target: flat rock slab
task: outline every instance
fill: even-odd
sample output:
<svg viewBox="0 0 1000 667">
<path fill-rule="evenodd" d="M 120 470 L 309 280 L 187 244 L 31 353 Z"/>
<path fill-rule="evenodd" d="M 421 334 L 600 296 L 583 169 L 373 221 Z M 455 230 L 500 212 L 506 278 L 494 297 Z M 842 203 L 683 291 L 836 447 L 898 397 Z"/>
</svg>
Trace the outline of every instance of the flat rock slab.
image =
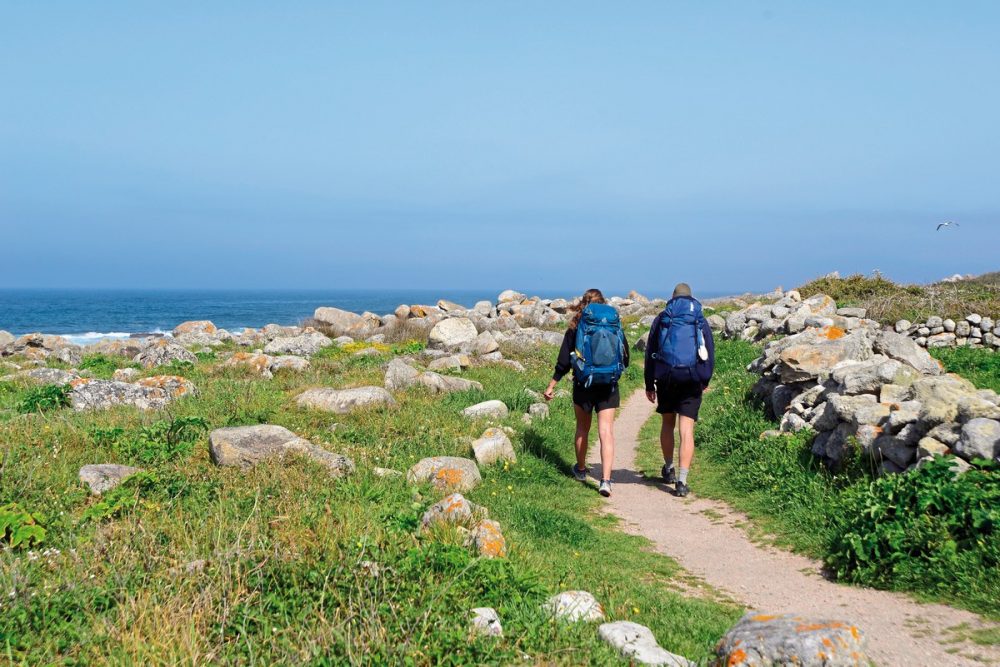
<svg viewBox="0 0 1000 667">
<path fill-rule="evenodd" d="M 273 338 L 264 348 L 264 353 L 271 355 L 292 355 L 304 357 L 308 357 L 333 344 L 332 340 L 323 334 L 313 331 L 294 336 Z"/>
<path fill-rule="evenodd" d="M 184 377 L 161 375 L 141 379 L 134 383 L 106 380 L 78 379 L 71 382 L 72 389 L 69 395 L 72 408 L 77 411 L 106 409 L 120 405 L 132 406 L 142 410 L 155 410 L 162 409 L 172 401 L 196 394 L 195 385 Z"/>
<path fill-rule="evenodd" d="M 368 386 L 345 389 L 321 388 L 307 390 L 298 396 L 297 405 L 340 414 L 347 414 L 357 409 L 366 407 L 383 405 L 388 406 L 395 406 L 396 402 L 390 393 L 385 388 Z"/>
<path fill-rule="evenodd" d="M 473 419 L 489 418 L 502 419 L 506 418 L 509 413 L 507 406 L 501 400 L 489 400 L 465 408 L 462 412 L 463 416 Z"/>
<path fill-rule="evenodd" d="M 432 371 L 428 371 L 423 373 L 418 377 L 417 382 L 428 389 L 432 393 L 449 393 L 453 392 L 475 390 L 482 391 L 483 387 L 481 383 L 463 378 L 442 375 Z"/>
<path fill-rule="evenodd" d="M 599 637 L 618 651 L 624 657 L 638 664 L 671 667 L 696 667 L 696 663 L 692 662 L 681 656 L 673 654 L 659 646 L 651 630 L 643 625 L 628 621 L 619 621 L 602 624 L 598 630 Z"/>
<path fill-rule="evenodd" d="M 407 481 L 412 484 L 429 483 L 439 490 L 450 491 L 470 491 L 481 483 L 481 476 L 476 462 L 470 459 L 459 457 L 442 456 L 423 459 L 410 468 L 407 474 Z"/>
<path fill-rule="evenodd" d="M 585 591 L 566 591 L 550 597 L 543 606 L 543 610 L 559 620 L 571 622 L 589 622 L 604 620 L 604 610 L 593 595 Z"/>
<path fill-rule="evenodd" d="M 272 458 L 283 458 L 289 454 L 303 455 L 327 467 L 334 476 L 342 476 L 350 473 L 354 468 L 353 462 L 347 457 L 329 452 L 298 436 L 286 428 L 275 425 L 256 425 L 254 426 L 230 427 L 218 429 L 211 432 L 209 440 L 209 450 L 211 459 L 216 465 L 248 467 Z"/>
<path fill-rule="evenodd" d="M 721 664 L 745 667 L 768 667 L 772 665 L 800 665 L 804 667 L 855 667 L 869 664 L 866 652 L 866 639 L 857 626 L 844 621 L 811 619 L 790 614 L 770 615 L 751 612 L 743 617 L 720 641 L 716 648 L 716 654 Z"/>
<path fill-rule="evenodd" d="M 79 480 L 88 486 L 93 494 L 99 495 L 116 487 L 127 478 L 141 471 L 141 469 L 135 467 L 115 464 L 93 464 L 83 466 L 79 472 Z"/>
</svg>

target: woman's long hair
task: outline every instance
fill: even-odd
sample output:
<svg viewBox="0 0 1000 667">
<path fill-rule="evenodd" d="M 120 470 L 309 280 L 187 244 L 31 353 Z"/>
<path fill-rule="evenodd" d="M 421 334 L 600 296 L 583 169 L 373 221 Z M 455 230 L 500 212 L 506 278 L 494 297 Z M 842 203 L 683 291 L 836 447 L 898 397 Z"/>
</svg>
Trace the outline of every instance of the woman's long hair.
<svg viewBox="0 0 1000 667">
<path fill-rule="evenodd" d="M 578 304 L 573 307 L 575 313 L 569 324 L 569 329 L 576 329 L 582 316 L 582 312 L 587 305 L 593 303 L 598 303 L 602 304 L 606 303 L 603 293 L 598 289 L 588 289 L 582 296 Z"/>
</svg>

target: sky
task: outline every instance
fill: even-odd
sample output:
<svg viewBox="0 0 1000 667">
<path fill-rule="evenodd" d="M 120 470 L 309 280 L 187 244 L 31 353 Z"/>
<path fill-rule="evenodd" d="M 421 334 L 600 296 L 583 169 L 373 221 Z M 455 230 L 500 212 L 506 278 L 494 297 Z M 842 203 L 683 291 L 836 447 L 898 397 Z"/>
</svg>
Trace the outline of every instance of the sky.
<svg viewBox="0 0 1000 667">
<path fill-rule="evenodd" d="M 698 293 L 787 287 L 829 272 L 880 272 L 901 281 L 922 281 L 1000 269 L 1000 3 L 992 2 L 603 2 L 169 2 L 0 2 L 0 287 L 301 288 L 479 288 L 651 290 L 686 280 Z M 961 226 L 934 231 L 946 219 Z"/>
</svg>

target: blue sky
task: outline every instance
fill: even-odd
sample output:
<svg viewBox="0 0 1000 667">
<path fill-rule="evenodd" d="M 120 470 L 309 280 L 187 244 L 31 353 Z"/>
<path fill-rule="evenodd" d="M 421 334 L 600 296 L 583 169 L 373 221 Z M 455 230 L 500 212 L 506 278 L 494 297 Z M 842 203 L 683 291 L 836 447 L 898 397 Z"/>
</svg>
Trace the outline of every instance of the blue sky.
<svg viewBox="0 0 1000 667">
<path fill-rule="evenodd" d="M 476 288 L 480 287 L 660 289 L 683 279 L 706 291 L 786 287 L 825 272 L 880 271 L 902 280 L 930 280 L 952 274 L 1000 269 L 1000 85 L 1000 2 L 747 2 L 110 3 L 10 2 L 0 4 L 0 287 Z M 934 233 L 937 221 L 960 220 L 961 228 Z"/>
</svg>

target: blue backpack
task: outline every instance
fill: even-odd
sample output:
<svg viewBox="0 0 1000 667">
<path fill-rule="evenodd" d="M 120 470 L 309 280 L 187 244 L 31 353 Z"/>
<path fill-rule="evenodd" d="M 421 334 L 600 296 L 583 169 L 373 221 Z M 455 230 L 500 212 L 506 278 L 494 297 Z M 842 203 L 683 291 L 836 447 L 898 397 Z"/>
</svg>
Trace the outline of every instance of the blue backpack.
<svg viewBox="0 0 1000 667">
<path fill-rule="evenodd" d="M 584 308 L 577 328 L 576 339 L 576 348 L 572 356 L 575 382 L 585 386 L 615 384 L 619 381 L 624 369 L 623 359 L 624 353 L 624 335 L 621 327 L 619 314 L 615 308 L 606 304 L 591 303 Z"/>
<path fill-rule="evenodd" d="M 707 380 L 700 371 L 704 364 L 699 364 L 698 349 L 706 344 L 702 328 L 704 321 L 701 303 L 691 297 L 678 297 L 669 301 L 660 316 L 660 325 L 657 350 L 653 355 L 657 365 L 656 378 L 679 383 L 702 382 Z"/>
</svg>

